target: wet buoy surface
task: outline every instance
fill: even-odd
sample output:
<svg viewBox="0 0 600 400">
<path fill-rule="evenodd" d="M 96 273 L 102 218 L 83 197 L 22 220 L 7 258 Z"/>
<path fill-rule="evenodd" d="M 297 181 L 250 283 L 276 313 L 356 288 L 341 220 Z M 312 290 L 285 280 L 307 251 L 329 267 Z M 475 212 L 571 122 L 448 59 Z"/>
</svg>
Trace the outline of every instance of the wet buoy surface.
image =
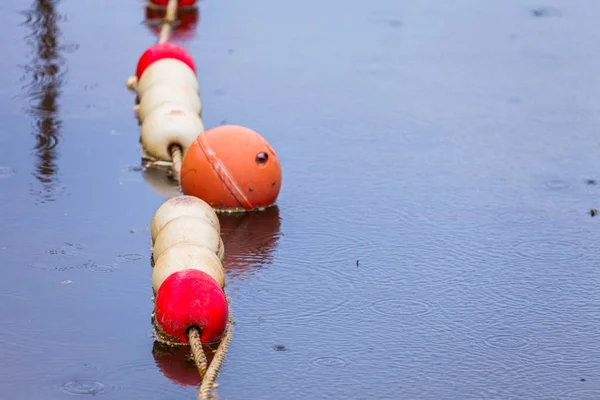
<svg viewBox="0 0 600 400">
<path fill-rule="evenodd" d="M 204 272 L 192 269 L 172 273 L 162 284 L 157 294 L 155 303 L 157 323 L 164 333 L 176 342 L 185 344 L 189 343 L 187 335 L 189 327 L 196 327 L 200 330 L 202 344 L 216 343 L 224 333 L 228 318 L 228 305 L 222 290 L 214 279 Z"/>
<path fill-rule="evenodd" d="M 182 189 L 185 194 L 200 198 L 217 210 L 230 211 L 246 211 L 265 208 L 275 204 L 281 187 L 281 167 L 276 153 L 264 138 L 255 131 L 241 126 L 231 125 L 224 125 L 204 131 L 188 149 L 183 160 L 180 179 Z"/>
<path fill-rule="evenodd" d="M 182 47 L 176 44 L 168 42 L 161 43 L 150 46 L 141 56 L 136 67 L 136 75 L 139 80 L 147 68 L 155 62 L 167 58 L 176 59 L 186 64 L 196 74 L 196 68 L 194 59 L 188 51 Z M 167 5 L 167 0 L 165 0 L 163 5 Z M 181 0 L 179 4 L 183 4 Z"/>
<path fill-rule="evenodd" d="M 172 220 L 178 217 L 185 216 L 193 216 L 206 219 L 215 229 L 220 234 L 220 222 L 215 212 L 212 207 L 202 200 L 192 196 L 186 196 L 184 195 L 171 198 L 163 203 L 156 211 L 151 226 L 151 232 L 152 242 L 155 242 L 157 236 L 164 226 Z"/>
<path fill-rule="evenodd" d="M 220 242 L 220 235 L 216 230 L 206 219 L 192 216 L 182 216 L 172 220 L 165 225 L 157 236 L 153 249 L 153 259 L 155 263 L 166 249 L 177 243 L 189 243 L 205 247 L 211 251 L 216 255 L 218 253 Z"/>
<path fill-rule="evenodd" d="M 210 276 L 223 288 L 225 284 L 225 275 L 223 266 L 217 254 L 202 246 L 186 243 L 178 243 L 165 250 L 157 260 L 152 271 L 152 284 L 154 293 L 156 294 L 165 280 L 173 273 L 187 269 L 194 269 L 202 271 L 206 273 Z"/>
</svg>

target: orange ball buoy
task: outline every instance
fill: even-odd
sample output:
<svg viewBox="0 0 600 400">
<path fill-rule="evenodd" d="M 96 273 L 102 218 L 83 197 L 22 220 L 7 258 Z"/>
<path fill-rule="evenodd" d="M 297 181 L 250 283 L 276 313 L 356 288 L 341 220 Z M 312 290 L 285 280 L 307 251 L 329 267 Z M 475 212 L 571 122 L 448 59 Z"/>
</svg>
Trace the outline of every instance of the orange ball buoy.
<svg viewBox="0 0 600 400">
<path fill-rule="evenodd" d="M 195 142 L 190 145 L 184 157 L 180 177 L 181 187 L 185 194 L 200 198 L 219 211 L 235 212 L 266 208 L 275 204 L 281 187 L 281 167 L 275 152 L 264 138 L 253 130 L 237 125 L 224 125 L 210 129 L 199 135 Z"/>
</svg>

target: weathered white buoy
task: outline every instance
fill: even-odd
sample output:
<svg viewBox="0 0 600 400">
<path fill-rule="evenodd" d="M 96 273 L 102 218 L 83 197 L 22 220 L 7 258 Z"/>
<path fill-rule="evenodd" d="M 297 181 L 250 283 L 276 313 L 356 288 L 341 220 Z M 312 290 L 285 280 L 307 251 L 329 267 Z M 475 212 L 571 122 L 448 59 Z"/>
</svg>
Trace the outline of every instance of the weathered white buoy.
<svg viewBox="0 0 600 400">
<path fill-rule="evenodd" d="M 220 240 L 220 235 L 211 223 L 203 218 L 186 215 L 179 217 L 173 219 L 162 228 L 156 238 L 153 249 L 153 258 L 155 263 L 165 250 L 172 245 L 179 243 L 187 243 L 194 244 L 205 247 L 211 251 L 216 255 L 218 251 Z"/>
<path fill-rule="evenodd" d="M 225 285 L 225 274 L 221 262 L 215 253 L 204 247 L 193 244 L 185 243 L 178 243 L 166 249 L 158 259 L 155 264 L 152 274 L 152 283 L 154 294 L 158 292 L 160 286 L 168 276 L 175 272 L 187 269 L 196 269 L 204 272 L 211 276 L 218 284 L 222 289 Z"/>
<path fill-rule="evenodd" d="M 147 67 L 138 81 L 137 86 L 138 95 L 142 98 L 149 88 L 156 84 L 165 84 L 175 86 L 188 86 L 199 94 L 199 85 L 196 74 L 188 65 L 181 61 L 173 58 L 165 58 L 154 62 Z"/>
<path fill-rule="evenodd" d="M 218 217 L 213 208 L 201 199 L 191 196 L 182 195 L 168 199 L 156 210 L 151 227 L 151 234 L 152 242 L 154 243 L 159 233 L 165 225 L 175 218 L 183 216 L 193 216 L 202 218 L 206 220 L 213 226 L 216 231 L 220 234 L 220 225 Z"/>
<path fill-rule="evenodd" d="M 184 154 L 188 147 L 196 140 L 198 135 L 204 132 L 204 125 L 199 115 L 183 106 L 169 103 L 165 103 L 152 111 L 145 119 L 141 128 L 141 139 L 143 148 L 147 155 L 159 160 L 168 161 L 172 160 L 170 149 L 171 145 L 177 145 L 182 148 Z"/>
<path fill-rule="evenodd" d="M 198 93 L 188 86 L 157 83 L 149 88 L 140 99 L 138 114 L 140 122 L 143 123 L 146 117 L 153 111 L 160 106 L 167 103 L 178 105 L 188 110 L 201 116 L 202 107 Z"/>
</svg>

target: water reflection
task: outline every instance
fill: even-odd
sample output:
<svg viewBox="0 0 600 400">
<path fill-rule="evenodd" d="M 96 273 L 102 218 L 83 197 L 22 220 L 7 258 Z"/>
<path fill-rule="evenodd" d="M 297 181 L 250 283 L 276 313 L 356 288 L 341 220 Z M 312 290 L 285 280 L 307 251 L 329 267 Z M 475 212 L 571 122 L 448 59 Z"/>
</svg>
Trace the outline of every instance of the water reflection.
<svg viewBox="0 0 600 400">
<path fill-rule="evenodd" d="M 186 386 L 198 386 L 201 382 L 201 378 L 192 358 L 189 346 L 169 346 L 156 341 L 153 346 L 152 353 L 156 365 L 166 378 L 177 385 Z M 217 348 L 205 346 L 205 352 L 209 365 L 214 355 L 213 351 Z"/>
<path fill-rule="evenodd" d="M 189 40 L 195 36 L 196 27 L 198 23 L 200 14 L 198 8 L 194 8 L 190 9 L 178 10 L 177 20 L 175 23 L 171 36 L 172 40 L 181 42 Z M 160 32 L 160 24 L 165 16 L 165 10 L 157 9 L 150 7 L 146 7 L 145 23 L 154 35 L 158 36 Z"/>
<path fill-rule="evenodd" d="M 58 0 L 36 0 L 30 9 L 24 12 L 26 19 L 23 24 L 29 27 L 30 33 L 24 38 L 33 51 L 31 59 L 24 68 L 28 81 L 23 88 L 28 101 L 27 113 L 33 117 L 33 124 L 36 141 L 34 149 L 38 159 L 34 175 L 42 185 L 42 191 L 36 191 L 41 203 L 55 200 L 56 191 L 58 182 L 57 174 L 58 168 L 56 160 L 62 122 L 58 115 L 59 108 L 58 99 L 65 76 L 64 60 L 61 54 L 58 39 L 61 35 L 58 24 L 62 17 L 56 10 Z"/>
<path fill-rule="evenodd" d="M 274 206 L 262 212 L 231 215 L 219 215 L 223 240 L 225 248 L 225 258 L 224 263 L 228 281 L 249 278 L 259 269 L 272 264 L 274 255 L 280 236 L 280 227 L 281 223 L 278 206 Z"/>
</svg>

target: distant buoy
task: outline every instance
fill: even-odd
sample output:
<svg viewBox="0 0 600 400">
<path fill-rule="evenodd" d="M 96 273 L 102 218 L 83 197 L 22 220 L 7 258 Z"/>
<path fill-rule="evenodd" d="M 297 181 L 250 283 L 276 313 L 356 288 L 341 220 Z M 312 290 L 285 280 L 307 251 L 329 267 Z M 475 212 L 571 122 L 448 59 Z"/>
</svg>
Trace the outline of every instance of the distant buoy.
<svg viewBox="0 0 600 400">
<path fill-rule="evenodd" d="M 228 320 L 228 305 L 224 293 L 215 280 L 205 273 L 194 269 L 189 269 L 172 273 L 162 284 L 156 296 L 156 323 L 169 338 L 175 342 L 185 344 L 189 343 L 187 335 L 189 328 L 196 327 L 200 330 L 202 344 L 215 343 L 223 336 Z"/>
<path fill-rule="evenodd" d="M 262 136 L 253 130 L 244 127 L 232 125 L 224 125 L 210 129 L 199 135 L 197 139 L 188 149 L 183 160 L 180 179 L 182 189 L 185 194 L 200 198 L 217 210 L 234 212 L 265 208 L 275 204 L 281 187 L 281 168 L 276 153 Z"/>
</svg>

